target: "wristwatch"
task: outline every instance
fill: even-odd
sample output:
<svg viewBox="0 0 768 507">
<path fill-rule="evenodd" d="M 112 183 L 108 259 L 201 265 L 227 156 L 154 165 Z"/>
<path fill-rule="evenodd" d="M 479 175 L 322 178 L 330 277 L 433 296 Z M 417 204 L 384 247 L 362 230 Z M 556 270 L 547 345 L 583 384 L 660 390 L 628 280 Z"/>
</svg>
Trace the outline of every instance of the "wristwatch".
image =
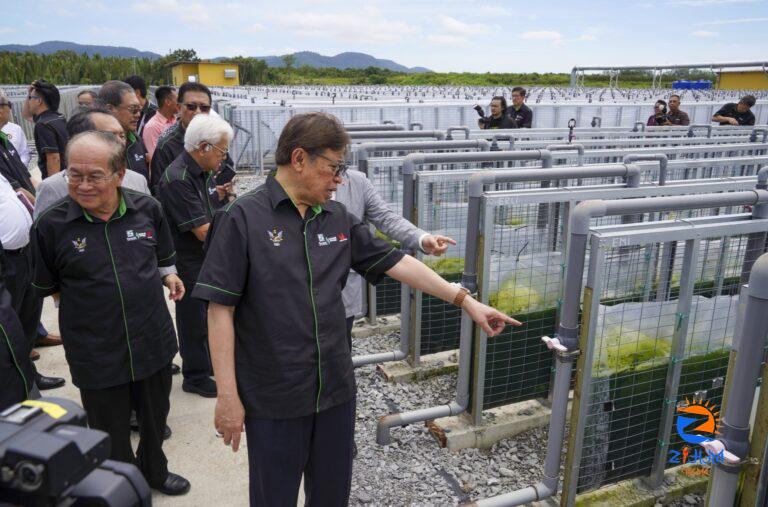
<svg viewBox="0 0 768 507">
<path fill-rule="evenodd" d="M 470 293 L 468 289 L 462 286 L 460 286 L 458 291 L 455 297 L 454 296 L 453 304 L 458 307 L 461 308 L 464 300 Z"/>
</svg>

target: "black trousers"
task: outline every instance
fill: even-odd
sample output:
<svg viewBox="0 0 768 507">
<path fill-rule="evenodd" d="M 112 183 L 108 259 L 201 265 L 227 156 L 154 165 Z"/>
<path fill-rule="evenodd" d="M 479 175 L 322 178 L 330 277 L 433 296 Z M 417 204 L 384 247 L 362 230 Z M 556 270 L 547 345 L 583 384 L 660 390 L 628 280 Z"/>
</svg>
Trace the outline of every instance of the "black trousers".
<svg viewBox="0 0 768 507">
<path fill-rule="evenodd" d="M 176 303 L 176 320 L 179 343 L 180 354 L 182 358 L 182 373 L 185 380 L 193 381 L 212 376 L 212 369 L 208 345 L 207 320 L 207 302 L 190 297 L 197 279 L 197 272 L 192 275 L 179 273 L 181 279 L 187 292 L 184 298 Z"/>
<path fill-rule="evenodd" d="M 11 296 L 12 305 L 21 322 L 24 333 L 29 343 L 29 349 L 27 355 L 31 352 L 37 337 L 37 331 L 42 310 L 42 300 L 37 295 L 31 284 L 33 280 L 33 272 L 31 248 L 28 244 L 25 248 L 15 251 L 4 250 L 3 255 L 3 269 L 5 286 Z"/>
<path fill-rule="evenodd" d="M 332 507 L 347 506 L 350 492 L 352 468 L 352 446 L 354 430 L 354 405 L 351 401 L 314 414 L 292 419 L 274 420 L 246 418 L 245 423 L 249 463 L 250 503 L 251 507 L 296 507 L 302 473 L 304 477 L 305 507 Z"/>
<path fill-rule="evenodd" d="M 89 427 L 103 431 L 111 436 L 111 459 L 134 464 L 138 467 L 151 487 L 156 487 L 162 485 L 168 474 L 166 457 L 162 449 L 164 430 L 170 406 L 169 398 L 172 382 L 171 364 L 169 364 L 148 378 L 105 389 L 80 389 L 81 397 L 87 416 Z M 129 422 L 131 409 L 135 409 L 139 425 L 139 443 L 135 456 L 132 448 L 130 439 L 131 431 Z"/>
</svg>

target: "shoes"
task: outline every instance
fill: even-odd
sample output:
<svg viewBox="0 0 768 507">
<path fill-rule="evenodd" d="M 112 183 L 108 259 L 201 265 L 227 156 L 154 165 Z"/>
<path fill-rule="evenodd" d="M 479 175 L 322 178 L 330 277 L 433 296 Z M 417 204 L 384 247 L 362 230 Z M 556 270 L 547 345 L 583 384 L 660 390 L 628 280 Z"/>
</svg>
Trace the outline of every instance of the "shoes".
<svg viewBox="0 0 768 507">
<path fill-rule="evenodd" d="M 130 422 L 130 427 L 133 432 L 139 432 L 139 427 L 135 411 L 131 411 Z M 166 423 L 163 434 L 163 440 L 168 440 L 172 435 L 172 431 Z"/>
<path fill-rule="evenodd" d="M 29 356 L 32 361 L 37 361 L 40 357 L 40 356 L 39 352 L 33 349 L 30 353 L 30 356 Z"/>
<path fill-rule="evenodd" d="M 44 376 L 38 373 L 35 380 L 39 390 L 48 390 L 58 388 L 65 384 L 65 379 L 58 377 L 52 377 Z"/>
<path fill-rule="evenodd" d="M 182 476 L 169 472 L 163 484 L 159 486 L 154 487 L 154 489 L 164 494 L 173 496 L 186 494 L 190 489 L 190 482 Z"/>
<path fill-rule="evenodd" d="M 217 395 L 217 390 L 215 381 L 206 377 L 193 381 L 185 379 L 182 384 L 182 390 L 189 393 L 197 394 L 206 398 L 215 398 Z"/>
<path fill-rule="evenodd" d="M 174 363 L 172 363 L 171 367 L 172 375 L 176 375 L 180 373 L 181 371 L 181 367 Z"/>
<path fill-rule="evenodd" d="M 46 336 L 38 336 L 38 337 L 34 345 L 43 347 L 48 346 L 57 346 L 62 345 L 62 341 L 61 337 L 56 335 L 49 334 Z"/>
</svg>

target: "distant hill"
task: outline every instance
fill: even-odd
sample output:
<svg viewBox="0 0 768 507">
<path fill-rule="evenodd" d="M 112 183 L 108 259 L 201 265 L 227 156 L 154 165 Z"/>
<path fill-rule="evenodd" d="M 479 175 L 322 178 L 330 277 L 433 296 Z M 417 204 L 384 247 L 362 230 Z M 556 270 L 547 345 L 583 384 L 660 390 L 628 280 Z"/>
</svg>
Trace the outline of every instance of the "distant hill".
<svg viewBox="0 0 768 507">
<path fill-rule="evenodd" d="M 141 51 L 134 48 L 114 46 L 86 45 L 63 41 L 47 41 L 32 45 L 24 45 L 18 44 L 0 45 L 0 52 L 4 51 L 13 52 L 31 52 L 41 54 L 52 54 L 58 51 L 66 50 L 73 51 L 79 54 L 85 53 L 90 56 L 98 54 L 104 57 L 142 58 L 155 59 L 162 57 L 159 54 L 147 51 Z"/>
<path fill-rule="evenodd" d="M 338 54 L 334 56 L 326 56 L 313 52 L 304 51 L 294 53 L 296 67 L 307 66 L 319 68 L 362 69 L 369 67 L 377 67 L 399 72 L 413 73 L 424 72 L 432 72 L 428 69 L 423 67 L 416 67 L 410 68 L 397 63 L 391 60 L 379 59 L 367 54 L 355 52 L 346 52 Z M 284 63 L 280 56 L 265 56 L 263 57 L 254 57 L 265 61 L 271 67 L 284 67 Z"/>
</svg>

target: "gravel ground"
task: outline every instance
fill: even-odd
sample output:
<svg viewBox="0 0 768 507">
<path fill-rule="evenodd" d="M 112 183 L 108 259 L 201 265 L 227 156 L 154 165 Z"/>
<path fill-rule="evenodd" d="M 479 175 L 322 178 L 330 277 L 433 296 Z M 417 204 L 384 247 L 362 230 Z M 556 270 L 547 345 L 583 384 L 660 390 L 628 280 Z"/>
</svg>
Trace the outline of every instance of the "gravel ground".
<svg viewBox="0 0 768 507">
<path fill-rule="evenodd" d="M 375 429 L 379 417 L 388 413 L 443 404 L 453 399 L 456 387 L 456 375 L 435 378 L 413 384 L 392 384 L 385 382 L 372 365 L 356 369 L 358 400 L 356 437 L 358 455 L 354 463 L 351 505 L 397 505 L 444 506 L 495 495 L 532 484 L 541 474 L 546 442 L 545 429 L 537 429 L 501 442 L 488 451 L 468 449 L 453 454 L 439 447 L 422 423 L 392 430 L 392 443 L 388 446 L 379 446 L 375 440 Z M 399 337 L 397 333 L 353 340 L 354 355 L 391 350 L 396 347 Z"/>
</svg>

